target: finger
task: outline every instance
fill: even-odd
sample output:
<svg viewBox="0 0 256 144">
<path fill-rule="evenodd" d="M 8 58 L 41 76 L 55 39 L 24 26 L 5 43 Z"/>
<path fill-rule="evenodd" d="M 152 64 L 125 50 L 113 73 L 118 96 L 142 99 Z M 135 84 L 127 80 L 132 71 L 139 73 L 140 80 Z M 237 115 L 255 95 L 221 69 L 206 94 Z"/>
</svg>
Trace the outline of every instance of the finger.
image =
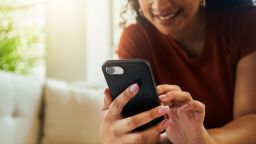
<svg viewBox="0 0 256 144">
<path fill-rule="evenodd" d="M 122 142 L 122 144 L 125 144 L 123 143 L 128 144 L 158 144 L 160 139 L 160 135 L 156 136 L 152 136 L 148 137 L 147 138 L 139 135 L 135 135 L 134 137 L 134 135 L 130 136 L 131 135 L 125 135 L 123 139 L 121 140 Z"/>
<path fill-rule="evenodd" d="M 160 133 L 166 129 L 170 124 L 172 120 L 163 120 L 163 121 L 155 126 L 152 127 L 144 131 L 135 133 L 132 133 L 128 135 L 124 138 L 127 142 L 131 143 L 142 144 L 148 143 L 153 139 L 156 137 L 160 136 Z"/>
<path fill-rule="evenodd" d="M 104 92 L 105 96 L 104 97 L 104 105 L 102 110 L 105 111 L 103 110 L 107 110 L 112 101 L 112 98 L 110 92 L 108 88 L 106 88 Z"/>
<path fill-rule="evenodd" d="M 168 106 L 159 106 L 159 107 L 151 109 L 150 111 L 143 112 L 139 114 L 133 116 L 120 120 L 117 124 L 125 127 L 122 128 L 124 129 L 120 129 L 120 133 L 126 133 L 131 131 L 138 127 L 143 125 L 155 119 L 168 113 L 170 109 L 169 108 Z"/>
<path fill-rule="evenodd" d="M 174 103 L 173 101 L 169 101 L 165 98 L 168 97 L 167 94 L 162 94 L 164 95 L 160 95 L 159 98 L 162 105 L 166 105 L 170 107 L 171 107 L 175 104 Z"/>
<path fill-rule="evenodd" d="M 202 103 L 198 101 L 194 100 L 188 103 L 189 104 L 183 105 L 185 106 L 181 108 L 185 111 L 192 111 L 202 113 L 206 112 L 205 111 L 205 105 Z"/>
<path fill-rule="evenodd" d="M 116 118 L 119 117 L 122 111 L 124 106 L 128 103 L 130 99 L 134 97 L 138 92 L 139 91 L 139 87 L 138 84 L 134 84 L 129 87 L 123 92 L 118 96 L 117 97 L 110 105 L 109 107 L 108 116 L 112 118 Z"/>
<path fill-rule="evenodd" d="M 180 87 L 176 85 L 169 85 L 165 84 L 163 85 L 158 85 L 157 88 L 158 95 L 161 95 L 166 93 L 170 91 L 182 91 Z"/>
<path fill-rule="evenodd" d="M 171 108 L 169 113 L 168 114 L 169 118 L 175 120 L 179 118 L 178 113 L 178 108 L 176 107 L 172 108 Z"/>
<path fill-rule="evenodd" d="M 184 119 L 188 121 L 190 121 L 191 118 L 197 119 L 199 123 L 203 122 L 205 114 L 205 105 L 202 103 L 198 101 L 196 101 L 194 100 L 183 106 L 178 110 L 178 115 Z"/>
<path fill-rule="evenodd" d="M 173 106 L 181 106 L 181 105 L 190 101 L 193 100 L 190 94 L 191 93 L 180 91 L 171 91 L 163 95 L 159 96 L 160 97 L 160 101 L 163 103 L 168 103 L 172 102 L 173 104 Z"/>
</svg>

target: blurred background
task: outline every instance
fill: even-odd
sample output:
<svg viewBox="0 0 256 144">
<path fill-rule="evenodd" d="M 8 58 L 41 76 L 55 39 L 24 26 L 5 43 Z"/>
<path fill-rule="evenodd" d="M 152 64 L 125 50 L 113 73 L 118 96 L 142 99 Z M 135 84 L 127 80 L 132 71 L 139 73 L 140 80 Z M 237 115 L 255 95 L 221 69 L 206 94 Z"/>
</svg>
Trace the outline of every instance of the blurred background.
<svg viewBox="0 0 256 144">
<path fill-rule="evenodd" d="M 0 0 L 0 69 L 6 71 L 36 76 L 42 78 L 51 78 L 63 80 L 71 82 L 76 81 L 86 81 L 96 83 L 102 83 L 103 79 L 101 72 L 101 66 L 104 61 L 113 57 L 114 52 L 120 37 L 121 29 L 118 24 L 120 21 L 120 14 L 121 10 L 124 6 L 124 0 Z M 256 4 L 256 0 L 252 1 Z M 230 1 L 226 0 L 227 4 Z"/>
<path fill-rule="evenodd" d="M 107 59 L 112 58 L 120 36 L 121 30 L 119 26 L 120 16 L 120 12 L 123 6 L 124 0 L 0 0 L 0 69 L 4 71 L 8 71 L 21 74 L 30 75 L 42 78 L 50 78 L 59 79 L 71 82 L 74 81 L 87 81 L 95 83 L 101 83 L 103 79 L 101 72 L 101 64 Z"/>
<path fill-rule="evenodd" d="M 105 60 L 113 58 L 122 30 L 119 26 L 121 12 L 124 7 L 125 0 L 0 0 L 0 144 L 101 144 L 100 135 L 100 124 L 102 120 L 103 94 L 106 86 L 101 70 L 101 66 Z M 208 0 L 213 3 L 223 2 L 227 4 L 231 1 L 239 2 L 244 1 L 253 2 L 250 0 Z M 129 19 L 133 17 L 131 12 L 125 16 Z M 253 1 L 256 6 L 256 0 Z"/>
</svg>

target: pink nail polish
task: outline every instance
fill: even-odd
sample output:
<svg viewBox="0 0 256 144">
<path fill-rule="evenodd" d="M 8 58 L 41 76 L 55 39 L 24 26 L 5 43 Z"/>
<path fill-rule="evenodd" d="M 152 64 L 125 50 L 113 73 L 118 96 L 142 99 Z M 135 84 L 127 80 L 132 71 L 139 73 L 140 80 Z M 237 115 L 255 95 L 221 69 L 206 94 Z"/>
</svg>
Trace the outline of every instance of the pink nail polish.
<svg viewBox="0 0 256 144">
<path fill-rule="evenodd" d="M 164 114 L 168 112 L 169 111 L 169 107 L 167 106 L 162 106 L 164 107 L 160 107 L 158 110 L 159 115 L 160 114 Z"/>
<path fill-rule="evenodd" d="M 129 87 L 129 91 L 132 93 L 136 92 L 138 89 L 138 85 L 136 84 L 134 84 Z"/>
<path fill-rule="evenodd" d="M 182 106 L 182 109 L 184 109 L 188 107 L 188 104 L 186 104 Z"/>
<path fill-rule="evenodd" d="M 165 94 L 161 95 L 160 94 L 159 98 L 162 99 L 166 98 L 167 95 Z"/>
</svg>

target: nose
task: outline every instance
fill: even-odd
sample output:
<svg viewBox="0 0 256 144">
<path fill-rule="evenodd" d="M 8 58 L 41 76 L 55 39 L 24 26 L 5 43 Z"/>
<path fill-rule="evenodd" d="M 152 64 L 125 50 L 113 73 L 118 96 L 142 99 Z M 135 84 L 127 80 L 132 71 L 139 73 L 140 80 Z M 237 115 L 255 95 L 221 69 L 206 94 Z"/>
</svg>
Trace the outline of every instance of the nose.
<svg viewBox="0 0 256 144">
<path fill-rule="evenodd" d="M 154 14 L 160 14 L 165 12 L 165 10 L 166 10 L 172 6 L 172 0 L 153 0 L 152 3 L 152 10 Z"/>
</svg>

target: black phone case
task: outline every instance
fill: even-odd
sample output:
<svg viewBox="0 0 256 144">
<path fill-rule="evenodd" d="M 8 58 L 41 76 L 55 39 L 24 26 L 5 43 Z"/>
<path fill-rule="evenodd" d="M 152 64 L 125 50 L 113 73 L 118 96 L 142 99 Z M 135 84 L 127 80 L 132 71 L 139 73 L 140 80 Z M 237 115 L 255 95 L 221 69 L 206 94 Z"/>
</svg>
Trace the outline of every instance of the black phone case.
<svg viewBox="0 0 256 144">
<path fill-rule="evenodd" d="M 122 92 L 131 85 L 135 83 L 139 84 L 140 90 L 136 96 L 132 98 L 124 108 L 122 112 L 123 117 L 128 117 L 151 109 L 160 105 L 160 102 L 156 92 L 156 88 L 155 83 L 150 65 L 149 64 L 146 60 L 138 59 L 129 59 L 125 60 L 109 60 L 104 63 L 102 67 L 102 70 L 109 88 L 112 98 L 114 99 Z M 106 67 L 117 66 L 124 68 L 124 74 L 120 75 L 109 75 L 106 71 Z M 148 128 L 157 124 L 164 119 L 163 115 L 162 117 L 157 118 L 146 124 L 135 129 L 134 131 L 140 131 Z"/>
</svg>

